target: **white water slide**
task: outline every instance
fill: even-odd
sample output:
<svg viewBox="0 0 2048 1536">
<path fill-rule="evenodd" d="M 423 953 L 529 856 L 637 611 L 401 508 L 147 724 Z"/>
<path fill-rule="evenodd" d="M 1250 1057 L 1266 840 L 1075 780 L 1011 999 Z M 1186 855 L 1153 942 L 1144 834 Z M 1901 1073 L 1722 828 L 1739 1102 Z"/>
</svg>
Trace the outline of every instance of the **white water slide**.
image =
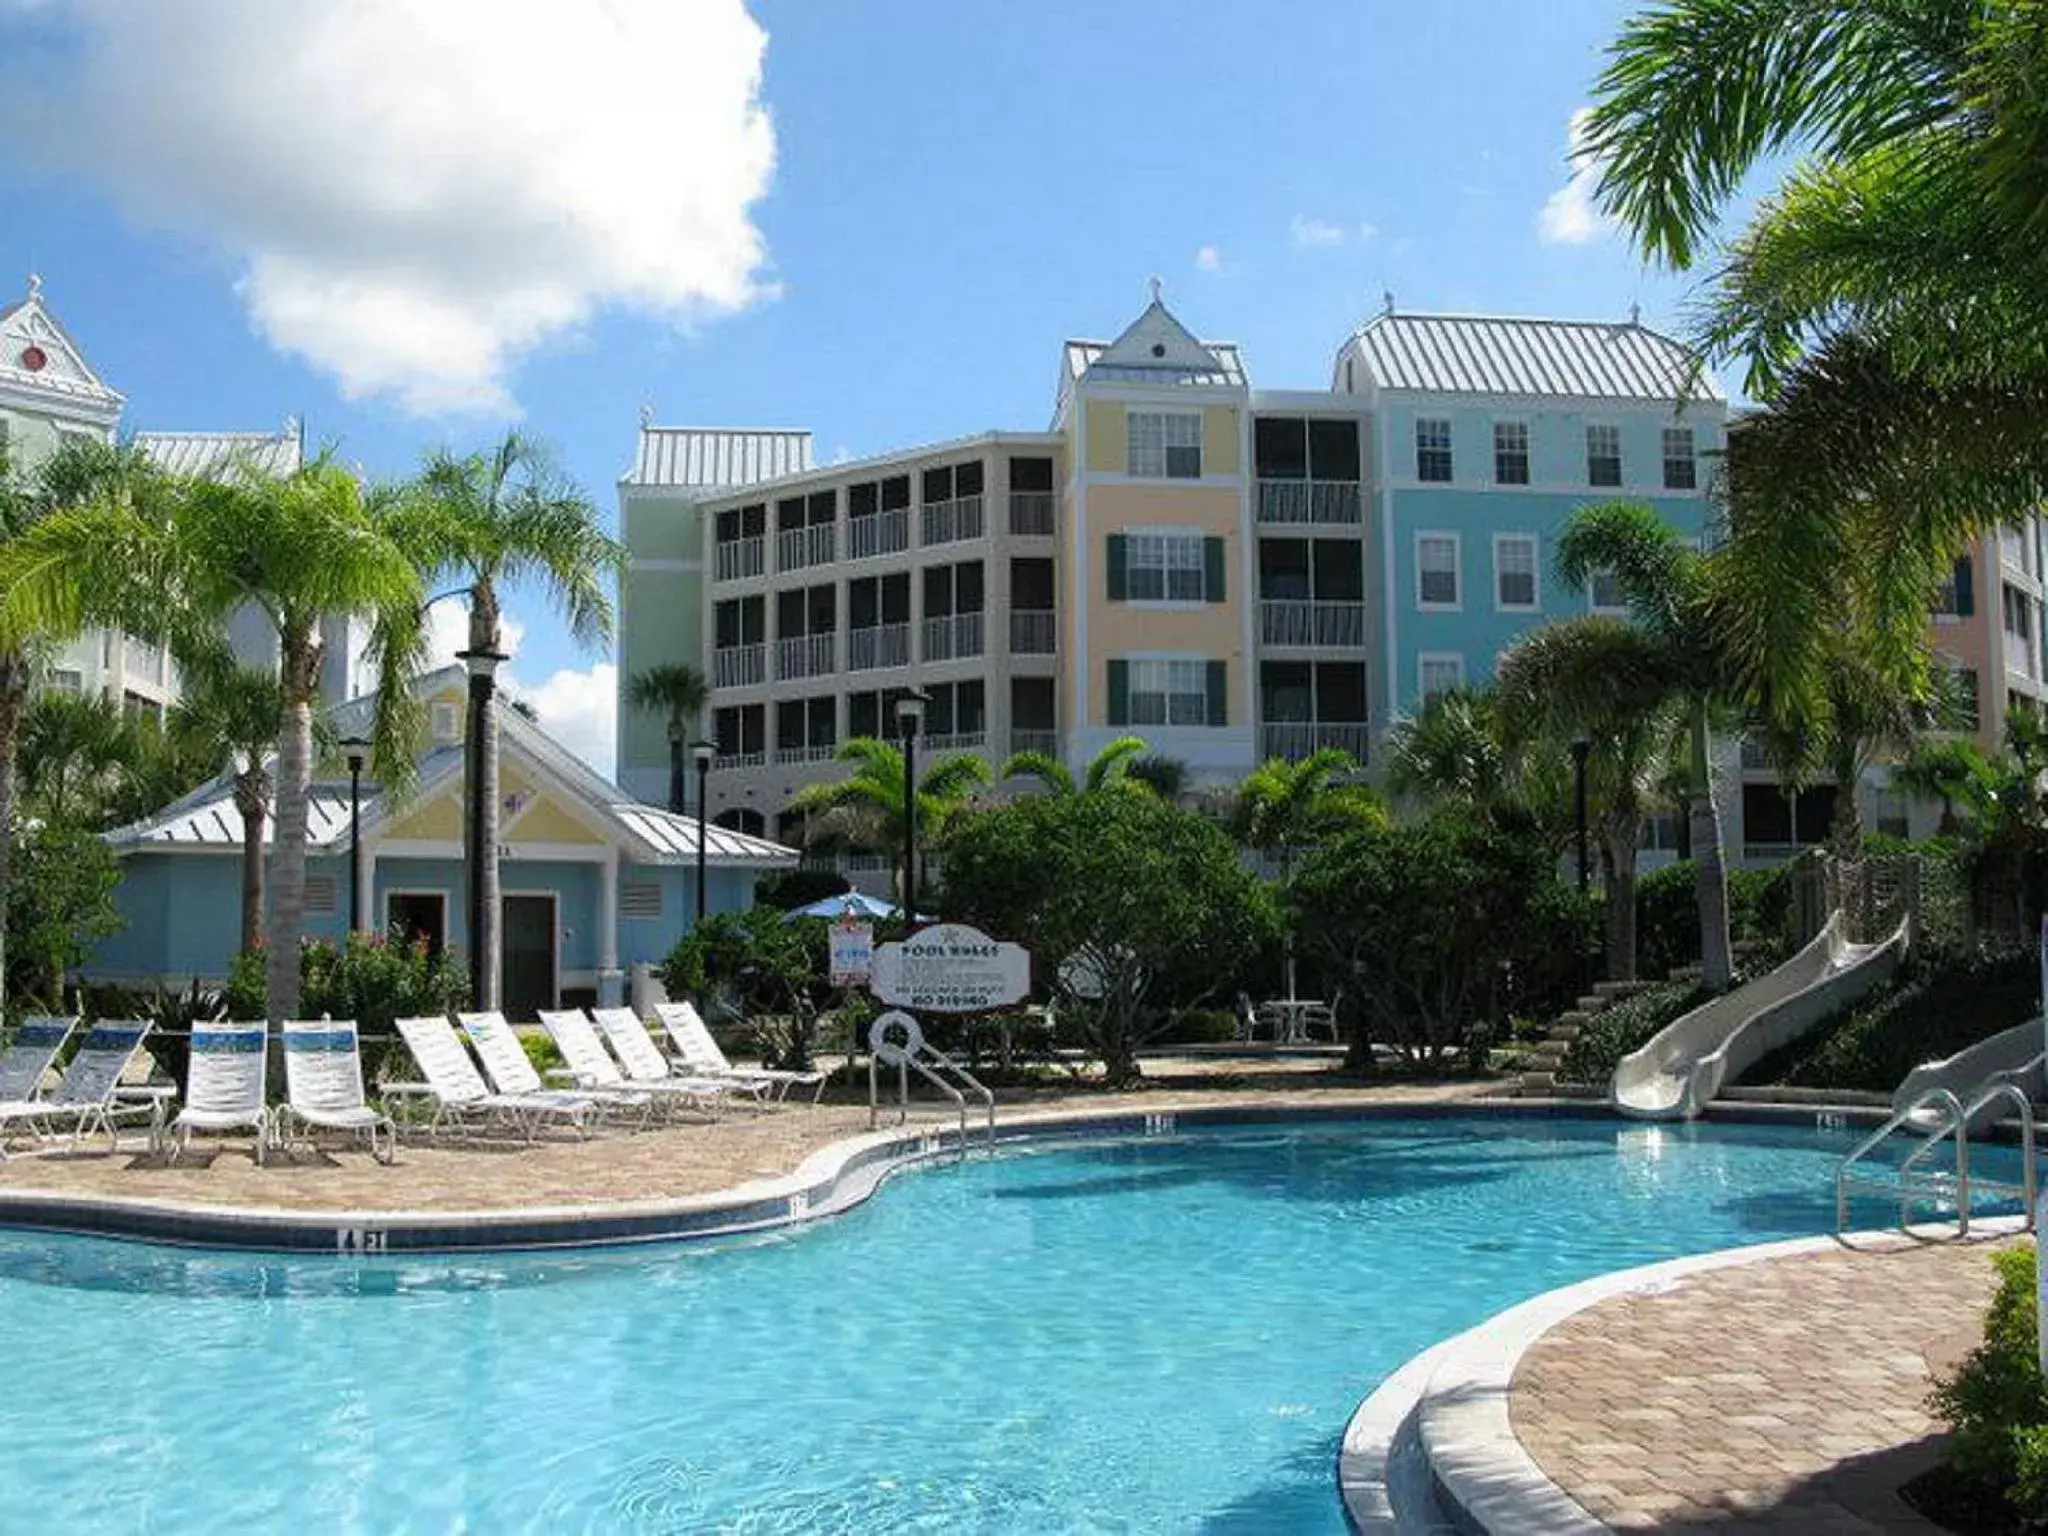
<svg viewBox="0 0 2048 1536">
<path fill-rule="evenodd" d="M 2043 1098 L 2044 1024 L 2039 1017 L 1991 1036 L 1947 1058 L 1927 1062 L 1911 1071 L 1893 1094 L 1894 1113 L 1903 1112 L 1929 1090 L 1946 1089 L 1967 1104 L 1999 1085 L 2009 1083 L 2037 1102 Z M 1972 1119 L 1971 1129 L 1975 1132 L 2007 1111 L 2009 1100 L 1987 1104 Z M 1915 1122 L 1930 1124 L 1940 1116 L 1931 1106 L 1915 1115 Z"/>
<path fill-rule="evenodd" d="M 1680 1017 L 1619 1063 L 1610 1088 L 1611 1102 L 1623 1113 L 1644 1119 L 1689 1119 L 1697 1116 L 1719 1091 L 1765 1055 L 1806 1033 L 1811 1027 L 1890 976 L 1905 951 L 1907 924 L 1878 944 L 1858 945 L 1844 939 L 1838 911 L 1819 935 L 1784 964 Z"/>
</svg>

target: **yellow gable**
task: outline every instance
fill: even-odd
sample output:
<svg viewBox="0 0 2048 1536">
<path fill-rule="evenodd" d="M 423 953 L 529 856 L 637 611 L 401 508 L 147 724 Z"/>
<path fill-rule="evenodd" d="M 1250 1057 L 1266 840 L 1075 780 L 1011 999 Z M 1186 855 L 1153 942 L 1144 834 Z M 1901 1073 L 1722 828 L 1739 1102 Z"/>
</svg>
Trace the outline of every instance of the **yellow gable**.
<svg viewBox="0 0 2048 1536">
<path fill-rule="evenodd" d="M 531 800 L 519 814 L 500 830 L 503 840 L 527 843 L 580 844 L 600 844 L 603 840 L 554 801 L 541 795 Z"/>
<path fill-rule="evenodd" d="M 459 794 L 451 793 L 438 796 L 412 809 L 385 830 L 383 836 L 390 839 L 410 841 L 459 841 L 463 836 L 463 829 Z"/>
</svg>

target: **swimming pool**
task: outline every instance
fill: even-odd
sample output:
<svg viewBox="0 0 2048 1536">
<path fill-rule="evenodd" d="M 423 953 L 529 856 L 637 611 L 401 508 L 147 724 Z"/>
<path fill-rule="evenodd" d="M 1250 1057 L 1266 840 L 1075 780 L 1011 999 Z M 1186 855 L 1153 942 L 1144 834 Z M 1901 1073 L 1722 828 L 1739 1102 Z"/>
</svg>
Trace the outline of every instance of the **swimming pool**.
<svg viewBox="0 0 2048 1536">
<path fill-rule="evenodd" d="M 1522 1298 L 1591 1274 L 1662 1257 L 1832 1230 L 1832 1172 L 1851 1135 L 1757 1126 L 1646 1127 L 1604 1120 L 1453 1117 L 1322 1122 L 1027 1149 L 908 1173 L 845 1217 L 764 1238 L 548 1255 L 389 1259 L 269 1258 L 30 1234 L 0 1234 L 0 1356 L 14 1365 L 0 1408 L 0 1508 L 10 1528 L 193 1531 L 235 1528 L 887 1532 L 1341 1532 L 1333 1459 L 1346 1416 L 1378 1379 L 1419 1349 Z"/>
</svg>

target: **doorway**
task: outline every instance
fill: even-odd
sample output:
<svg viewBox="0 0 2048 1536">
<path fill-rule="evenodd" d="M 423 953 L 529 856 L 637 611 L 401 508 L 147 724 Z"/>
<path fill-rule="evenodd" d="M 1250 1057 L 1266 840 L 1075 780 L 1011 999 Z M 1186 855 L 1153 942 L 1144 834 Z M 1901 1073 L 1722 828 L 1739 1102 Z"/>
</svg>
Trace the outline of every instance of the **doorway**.
<svg viewBox="0 0 2048 1536">
<path fill-rule="evenodd" d="M 447 896 L 440 892 L 393 892 L 386 894 L 386 927 L 389 934 L 408 944 L 424 939 L 430 956 L 438 958 L 446 944 Z"/>
<path fill-rule="evenodd" d="M 507 894 L 501 897 L 502 927 L 502 960 L 501 995 L 503 1010 L 509 1019 L 524 1021 L 533 1019 L 539 1010 L 555 1008 L 557 999 L 556 941 L 556 897 L 553 893 Z"/>
</svg>

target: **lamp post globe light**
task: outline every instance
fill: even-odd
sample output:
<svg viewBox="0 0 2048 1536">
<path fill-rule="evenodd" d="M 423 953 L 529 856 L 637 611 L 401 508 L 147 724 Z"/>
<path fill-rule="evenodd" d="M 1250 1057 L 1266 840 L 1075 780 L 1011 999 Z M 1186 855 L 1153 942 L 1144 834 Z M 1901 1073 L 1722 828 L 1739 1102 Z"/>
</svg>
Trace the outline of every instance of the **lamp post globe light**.
<svg viewBox="0 0 2048 1536">
<path fill-rule="evenodd" d="M 708 795 L 708 777 L 716 752 L 715 743 L 700 739 L 690 746 L 691 755 L 696 767 L 697 795 L 695 886 L 695 923 L 701 925 L 706 915 L 707 891 L 706 854 Z"/>
<path fill-rule="evenodd" d="M 364 893 L 361 888 L 360 827 L 361 777 L 371 744 L 366 738 L 351 735 L 339 743 L 349 768 L 351 822 L 349 896 L 349 925 L 351 933 L 361 932 L 364 927 Z"/>
<path fill-rule="evenodd" d="M 909 690 L 898 698 L 893 709 L 902 747 L 904 770 L 904 875 L 902 895 L 902 911 L 907 931 L 914 929 L 916 921 L 916 882 L 917 860 L 916 793 L 917 788 L 916 741 L 931 696 L 921 690 Z"/>
<path fill-rule="evenodd" d="M 1577 737 L 1569 744 L 1574 767 L 1574 804 L 1577 889 L 1583 894 L 1589 887 L 1587 776 L 1587 765 L 1591 742 L 1586 737 Z"/>
</svg>

